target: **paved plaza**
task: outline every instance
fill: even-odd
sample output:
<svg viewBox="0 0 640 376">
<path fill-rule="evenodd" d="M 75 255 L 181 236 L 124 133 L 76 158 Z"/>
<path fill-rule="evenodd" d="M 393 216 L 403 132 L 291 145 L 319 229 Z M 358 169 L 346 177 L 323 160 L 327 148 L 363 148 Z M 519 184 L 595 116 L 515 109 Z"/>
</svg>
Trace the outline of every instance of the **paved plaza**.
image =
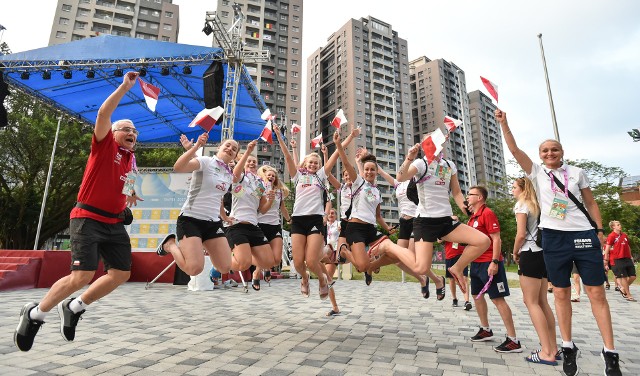
<svg viewBox="0 0 640 376">
<path fill-rule="evenodd" d="M 462 307 L 452 308 L 449 289 L 445 301 L 436 301 L 433 282 L 430 299 L 422 299 L 417 283 L 376 282 L 372 284 L 368 288 L 363 281 L 337 281 L 336 292 L 343 314 L 330 318 L 324 316 L 331 308 L 329 301 L 319 301 L 317 279 L 311 282 L 312 297 L 305 298 L 299 294 L 299 280 L 273 280 L 270 286 L 263 282 L 262 291 L 244 293 L 241 287 L 212 291 L 190 292 L 185 287 L 158 283 L 146 291 L 143 283 L 127 283 L 106 298 L 90 306 L 80 322 L 75 342 L 64 342 L 59 331 L 59 319 L 54 309 L 41 329 L 30 352 L 20 352 L 12 342 L 20 308 L 28 301 L 39 301 L 46 289 L 0 292 L 0 375 L 329 375 L 561 375 L 561 364 L 555 367 L 526 363 L 523 357 L 539 346 L 519 289 L 513 289 L 509 302 L 512 308 L 518 336 L 526 349 L 520 354 L 498 354 L 491 349 L 504 339 L 505 332 L 495 308 L 490 304 L 490 318 L 496 339 L 492 342 L 473 343 L 468 340 L 477 330 L 478 321 L 475 308 L 467 313 Z M 622 369 L 624 375 L 640 375 L 640 303 L 625 302 L 618 292 L 607 291 L 612 310 L 617 347 L 621 353 Z M 582 352 L 578 362 L 581 375 L 603 375 L 603 363 L 599 356 L 602 345 L 587 297 L 583 295 L 580 303 L 574 303 L 574 340 Z"/>
</svg>

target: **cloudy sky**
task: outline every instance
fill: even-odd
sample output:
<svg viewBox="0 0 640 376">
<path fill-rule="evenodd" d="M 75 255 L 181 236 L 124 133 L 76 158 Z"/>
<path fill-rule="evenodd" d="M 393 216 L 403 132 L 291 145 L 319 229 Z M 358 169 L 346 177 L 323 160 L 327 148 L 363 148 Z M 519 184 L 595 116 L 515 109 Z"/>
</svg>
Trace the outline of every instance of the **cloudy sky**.
<svg viewBox="0 0 640 376">
<path fill-rule="evenodd" d="M 403 1 L 308 0 L 304 2 L 303 61 L 315 50 L 325 45 L 327 37 L 351 18 L 374 17 L 390 24 L 400 37 L 408 41 L 410 60 L 422 56 L 432 59 L 443 58 L 461 67 L 466 73 L 468 91 L 481 89 L 480 74 L 499 85 L 500 106 L 508 115 L 512 129 L 521 148 L 537 161 L 537 145 L 546 138 L 553 138 L 553 130 L 537 34 L 542 33 L 560 137 L 567 157 L 573 159 L 587 159 L 622 168 L 629 174 L 640 175 L 640 143 L 633 143 L 626 131 L 640 127 L 640 118 L 631 110 L 640 104 L 640 30 L 640 2 L 632 0 L 592 0 L 587 2 L 575 0 L 501 1 L 493 0 Z M 57 0 L 26 0 L 19 2 L 3 0 L 0 23 L 7 28 L 1 38 L 16 52 L 47 46 Z M 211 46 L 211 39 L 201 32 L 206 10 L 215 10 L 216 0 L 174 0 L 180 7 L 180 43 Z M 23 11 L 26 4 L 37 12 Z"/>
</svg>

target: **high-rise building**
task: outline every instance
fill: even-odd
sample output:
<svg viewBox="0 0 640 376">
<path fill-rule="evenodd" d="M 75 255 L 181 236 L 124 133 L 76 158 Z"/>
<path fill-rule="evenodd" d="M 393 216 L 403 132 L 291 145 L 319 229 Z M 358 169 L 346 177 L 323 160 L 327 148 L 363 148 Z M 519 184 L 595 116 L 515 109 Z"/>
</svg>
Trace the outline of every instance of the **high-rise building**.
<svg viewBox="0 0 640 376">
<path fill-rule="evenodd" d="M 179 5 L 172 4 L 172 0 L 58 0 L 49 42 L 50 46 L 104 34 L 108 34 L 154 40 L 177 42 L 179 30 Z"/>
<path fill-rule="evenodd" d="M 243 34 L 245 46 L 253 50 L 270 50 L 270 61 L 261 63 L 246 63 L 247 68 L 271 113 L 277 116 L 276 120 L 278 124 L 287 124 L 287 129 L 291 130 L 291 124 L 301 124 L 302 100 L 301 96 L 302 64 L 302 42 L 303 0 L 218 0 L 216 14 L 228 30 L 234 21 L 233 3 L 239 4 L 245 17 Z M 282 154 L 275 140 L 273 146 L 260 142 L 258 149 L 258 160 L 261 165 L 266 163 L 272 165 L 284 172 Z"/>
<path fill-rule="evenodd" d="M 502 139 L 501 130 L 499 125 L 495 120 L 494 114 L 497 107 L 488 96 L 478 90 L 469 93 L 469 115 L 471 127 L 473 135 L 473 149 L 475 160 L 476 176 L 478 184 L 485 186 L 489 193 L 489 197 L 504 197 L 509 194 L 510 188 L 507 184 L 506 169 Z"/>
<path fill-rule="evenodd" d="M 330 124 L 339 109 L 343 110 L 349 123 L 362 129 L 361 135 L 347 150 L 347 155 L 354 156 L 355 147 L 364 146 L 377 157 L 379 165 L 393 176 L 405 156 L 407 148 L 413 144 L 413 132 L 411 118 L 408 54 L 407 42 L 399 37 L 390 24 L 371 17 L 357 19 L 351 19 L 328 37 L 326 45 L 320 48 L 307 58 L 307 137 L 314 137 L 322 133 L 324 141 L 331 152 L 335 149 L 332 143 L 332 136 L 335 130 Z M 383 198 L 381 206 L 382 215 L 389 223 L 396 223 L 398 219 L 397 204 L 392 200 L 393 190 L 386 182 L 378 181 Z M 340 129 L 342 140 L 348 133 L 348 125 Z"/>
<path fill-rule="evenodd" d="M 476 176 L 474 155 L 472 151 L 472 137 L 469 119 L 469 104 L 467 95 L 464 71 L 454 64 L 442 59 L 431 60 L 424 56 L 413 60 L 409 63 L 411 84 L 411 102 L 415 142 L 420 142 L 424 135 L 439 128 L 446 132 L 444 125 L 444 117 L 449 116 L 463 121 L 464 125 L 449 135 L 449 140 L 446 144 L 445 157 L 453 160 L 458 170 L 458 177 L 462 191 L 467 192 L 470 187 L 476 184 Z"/>
</svg>

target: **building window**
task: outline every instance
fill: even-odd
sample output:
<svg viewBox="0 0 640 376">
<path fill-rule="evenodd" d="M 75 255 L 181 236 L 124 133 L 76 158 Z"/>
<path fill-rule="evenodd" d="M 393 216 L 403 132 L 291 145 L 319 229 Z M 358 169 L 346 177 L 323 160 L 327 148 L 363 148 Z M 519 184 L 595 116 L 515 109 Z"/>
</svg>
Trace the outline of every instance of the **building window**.
<svg viewBox="0 0 640 376">
<path fill-rule="evenodd" d="M 174 14 L 173 16 L 173 12 L 171 12 L 167 11 L 166 13 L 165 11 L 165 17 L 168 18 L 173 18 Z"/>
<path fill-rule="evenodd" d="M 145 8 L 140 7 L 142 8 L 139 9 L 139 13 L 144 15 L 148 15 L 149 13 L 149 9 Z"/>
<path fill-rule="evenodd" d="M 298 22 L 299 20 L 299 16 L 295 15 L 293 15 L 292 18 L 294 22 Z"/>
<path fill-rule="evenodd" d="M 162 3 L 162 0 L 154 0 L 154 2 L 159 4 Z"/>
<path fill-rule="evenodd" d="M 292 37 L 292 43 L 298 43 L 300 42 L 299 38 L 295 37 Z"/>
<path fill-rule="evenodd" d="M 286 36 L 280 36 L 279 41 L 283 43 L 287 43 L 287 41 L 288 41 Z"/>
<path fill-rule="evenodd" d="M 291 50 L 292 54 L 297 54 L 295 55 L 299 54 L 299 49 L 297 48 L 292 48 Z"/>
<path fill-rule="evenodd" d="M 284 14 L 281 14 L 280 17 L 281 20 L 286 21 L 288 20 L 288 15 Z"/>
<path fill-rule="evenodd" d="M 291 89 L 297 90 L 299 86 L 297 83 L 291 83 Z"/>
<path fill-rule="evenodd" d="M 293 5 L 293 9 L 294 11 L 298 11 L 300 10 L 300 6 L 298 5 Z"/>
<path fill-rule="evenodd" d="M 170 41 L 170 37 L 166 36 L 162 36 L 162 41 Z"/>
<path fill-rule="evenodd" d="M 57 31 L 56 34 L 56 38 L 61 39 L 66 39 L 66 34 L 68 33 L 61 31 Z"/>
<path fill-rule="evenodd" d="M 69 20 L 70 19 L 61 17 L 59 20 L 59 25 L 68 25 L 69 21 Z"/>
<path fill-rule="evenodd" d="M 292 71 L 291 74 L 292 77 L 298 77 L 298 75 L 299 75 L 297 71 Z"/>
<path fill-rule="evenodd" d="M 156 10 L 153 10 L 152 12 L 152 16 L 155 17 L 160 17 L 160 12 Z"/>
<path fill-rule="evenodd" d="M 287 50 L 285 47 L 279 47 L 278 49 L 278 53 L 281 54 L 286 54 Z"/>
<path fill-rule="evenodd" d="M 298 96 L 296 95 L 291 95 L 291 101 L 297 102 L 298 100 Z"/>
<path fill-rule="evenodd" d="M 300 32 L 300 28 L 297 26 L 292 26 L 292 32 Z"/>
<path fill-rule="evenodd" d="M 89 23 L 83 22 L 76 21 L 75 24 L 74 29 L 85 30 L 88 24 Z"/>
<path fill-rule="evenodd" d="M 63 4 L 61 8 L 62 11 L 66 12 L 70 12 L 72 8 L 72 6 L 71 5 Z"/>
<path fill-rule="evenodd" d="M 163 30 L 168 30 L 168 31 L 172 30 L 172 25 L 170 24 L 163 24 Z"/>
<path fill-rule="evenodd" d="M 292 60 L 291 62 L 292 66 L 298 66 L 298 60 Z"/>
<path fill-rule="evenodd" d="M 291 107 L 291 114 L 297 114 L 298 110 L 296 107 Z"/>
<path fill-rule="evenodd" d="M 138 23 L 138 27 L 145 27 L 147 26 L 147 22 L 142 20 L 139 20 Z"/>
<path fill-rule="evenodd" d="M 285 78 L 286 76 L 286 71 L 282 70 L 279 70 L 278 72 L 278 76 L 281 77 Z"/>
<path fill-rule="evenodd" d="M 289 31 L 288 30 L 288 29 L 287 25 L 282 25 L 282 23 L 279 27 L 280 31 L 285 32 Z"/>
<path fill-rule="evenodd" d="M 154 30 L 158 30 L 159 28 L 159 24 L 155 23 L 149 23 L 149 27 Z"/>
</svg>

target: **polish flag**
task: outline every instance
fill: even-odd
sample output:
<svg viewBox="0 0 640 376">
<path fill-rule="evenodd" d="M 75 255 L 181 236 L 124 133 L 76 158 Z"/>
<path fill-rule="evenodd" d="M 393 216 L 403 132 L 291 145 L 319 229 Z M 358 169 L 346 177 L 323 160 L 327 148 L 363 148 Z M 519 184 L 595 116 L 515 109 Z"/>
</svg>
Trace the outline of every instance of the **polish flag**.
<svg viewBox="0 0 640 376">
<path fill-rule="evenodd" d="M 339 129 L 342 125 L 347 124 L 347 120 L 342 109 L 340 109 L 334 118 L 331 123 L 331 125 Z"/>
<path fill-rule="evenodd" d="M 482 81 L 482 82 L 492 97 L 498 102 L 498 87 L 496 84 L 481 76 L 480 77 Z"/>
<path fill-rule="evenodd" d="M 159 96 L 160 88 L 153 85 L 144 81 L 138 77 L 138 81 L 140 85 L 147 105 L 152 112 L 155 112 L 156 106 Z"/>
<path fill-rule="evenodd" d="M 267 108 L 262 114 L 261 117 L 261 119 L 267 121 L 274 120 L 276 117 L 276 115 L 272 115 L 270 111 L 271 110 Z"/>
<path fill-rule="evenodd" d="M 421 145 L 424 153 L 427 159 L 428 163 L 431 163 L 434 159 L 443 149 L 443 145 L 446 140 L 446 138 L 441 129 L 438 128 L 427 136 L 422 142 Z"/>
<path fill-rule="evenodd" d="M 260 135 L 260 139 L 261 139 L 269 143 L 269 144 L 273 144 L 273 140 L 272 135 L 273 135 L 272 130 L 272 124 L 270 119 L 266 124 L 262 131 Z"/>
<path fill-rule="evenodd" d="M 297 124 L 293 124 L 292 127 L 291 131 L 293 135 L 294 135 L 300 132 L 301 130 L 301 126 Z"/>
<path fill-rule="evenodd" d="M 203 109 L 189 125 L 191 127 L 199 126 L 208 132 L 213 128 L 217 121 L 222 115 L 224 113 L 224 109 L 219 106 L 212 109 Z"/>
<path fill-rule="evenodd" d="M 323 143 L 322 138 L 322 134 L 321 134 L 316 137 L 312 139 L 311 140 L 311 149 L 315 149 L 316 148 L 321 144 Z"/>
<path fill-rule="evenodd" d="M 444 120 L 444 124 L 446 127 L 449 133 L 455 131 L 458 127 L 462 125 L 462 121 L 445 115 Z"/>
</svg>

